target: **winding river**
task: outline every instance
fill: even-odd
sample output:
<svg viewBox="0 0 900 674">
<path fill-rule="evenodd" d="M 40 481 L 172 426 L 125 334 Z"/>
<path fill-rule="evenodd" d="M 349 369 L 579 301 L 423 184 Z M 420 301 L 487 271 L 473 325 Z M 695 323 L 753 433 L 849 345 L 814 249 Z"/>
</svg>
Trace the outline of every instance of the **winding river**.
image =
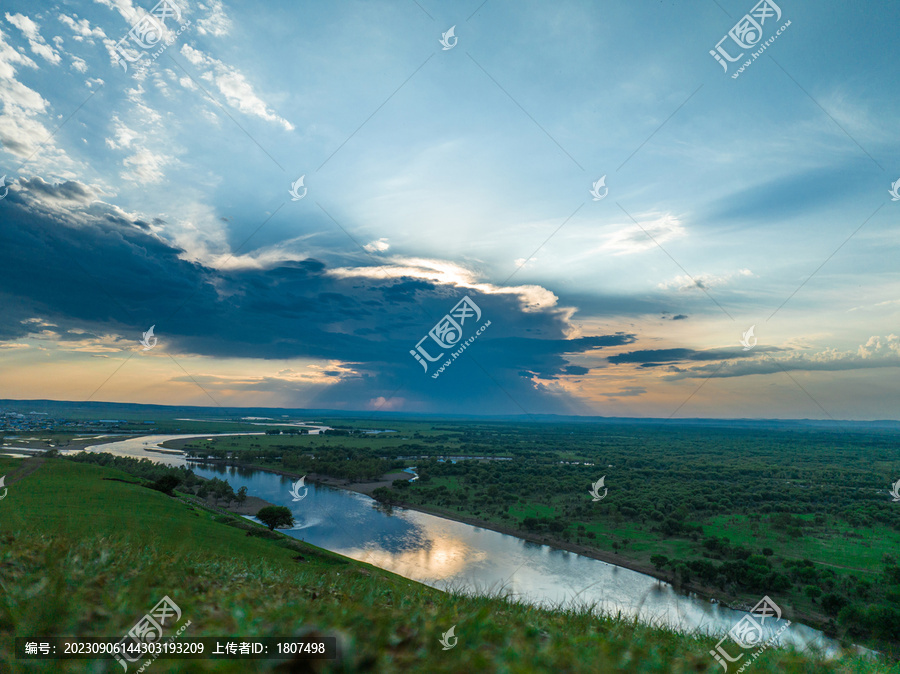
<svg viewBox="0 0 900 674">
<path fill-rule="evenodd" d="M 190 462 L 196 475 L 228 479 L 235 491 L 245 485 L 249 494 L 289 508 L 297 521 L 294 528 L 282 530 L 287 535 L 440 589 L 453 589 L 469 593 L 500 592 L 529 603 L 550 606 L 594 606 L 602 611 L 636 617 L 641 621 L 724 636 L 746 613 L 675 591 L 671 585 L 644 574 L 545 545 L 532 543 L 517 537 L 407 509 L 384 507 L 365 495 L 310 483 L 304 497 L 296 502 L 291 495 L 292 480 L 272 473 Z M 151 435 L 88 447 L 85 451 L 106 452 L 180 466 L 186 463 L 181 452 L 159 449 L 158 444 L 173 439 L 233 434 Z M 804 649 L 820 650 L 831 656 L 839 650 L 839 644 L 814 628 L 773 618 L 763 622 L 763 641 L 785 628 L 778 641 Z M 728 637 L 721 646 L 733 657 L 743 651 Z"/>
</svg>

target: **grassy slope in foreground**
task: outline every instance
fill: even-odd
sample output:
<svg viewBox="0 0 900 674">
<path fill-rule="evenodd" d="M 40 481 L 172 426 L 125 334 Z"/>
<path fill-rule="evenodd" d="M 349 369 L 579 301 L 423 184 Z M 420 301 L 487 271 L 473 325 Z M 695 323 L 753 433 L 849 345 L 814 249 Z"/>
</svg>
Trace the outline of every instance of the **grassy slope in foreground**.
<svg viewBox="0 0 900 674">
<path fill-rule="evenodd" d="M 57 459 L 27 460 L 0 458 L 0 475 L 6 475 L 9 491 L 0 508 L 0 671 L 57 672 L 122 671 L 115 661 L 43 661 L 25 668 L 13 659 L 13 635 L 121 636 L 164 595 L 171 596 L 191 623 L 184 636 L 291 636 L 313 630 L 340 637 L 344 656 L 341 662 L 323 662 L 311 669 L 298 662 L 277 671 L 578 672 L 721 672 L 707 652 L 718 639 L 686 636 L 621 620 L 595 617 L 586 612 L 547 611 L 494 598 L 469 598 L 447 594 L 283 537 L 271 540 L 248 536 L 245 530 L 229 525 L 224 518 L 136 484 L 135 478 L 114 470 Z M 900 672 L 900 668 L 850 657 L 825 664 L 795 653 L 769 650 L 751 665 L 753 672 Z M 274 671 L 279 661 L 167 660 L 154 663 L 149 669 L 160 672 L 205 671 L 230 672 Z M 440 634 L 455 624 L 458 646 L 442 652 Z"/>
</svg>

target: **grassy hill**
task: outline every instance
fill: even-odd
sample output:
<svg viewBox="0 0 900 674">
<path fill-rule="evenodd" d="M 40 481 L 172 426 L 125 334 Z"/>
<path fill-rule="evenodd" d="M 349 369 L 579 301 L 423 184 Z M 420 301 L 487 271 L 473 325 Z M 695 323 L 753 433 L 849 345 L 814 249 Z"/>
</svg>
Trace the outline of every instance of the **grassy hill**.
<svg viewBox="0 0 900 674">
<path fill-rule="evenodd" d="M 586 612 L 543 610 L 494 597 L 476 598 L 447 594 L 277 534 L 270 537 L 252 524 L 146 488 L 135 477 L 110 469 L 58 459 L 0 459 L 0 475 L 5 475 L 9 495 L 0 502 L 0 672 L 122 672 L 116 661 L 46 661 L 23 666 L 14 659 L 13 636 L 67 635 L 121 637 L 163 596 L 171 596 L 191 623 L 184 636 L 283 636 L 313 633 L 337 636 L 342 656 L 338 661 L 298 662 L 284 661 L 160 660 L 149 668 L 159 672 L 400 672 L 721 672 L 708 653 L 718 638 L 685 635 Z M 850 657 L 825 663 L 798 653 L 769 650 L 748 667 L 754 672 L 900 672 L 899 667 Z M 455 648 L 444 652 L 438 639 L 454 624 L 459 641 Z"/>
</svg>

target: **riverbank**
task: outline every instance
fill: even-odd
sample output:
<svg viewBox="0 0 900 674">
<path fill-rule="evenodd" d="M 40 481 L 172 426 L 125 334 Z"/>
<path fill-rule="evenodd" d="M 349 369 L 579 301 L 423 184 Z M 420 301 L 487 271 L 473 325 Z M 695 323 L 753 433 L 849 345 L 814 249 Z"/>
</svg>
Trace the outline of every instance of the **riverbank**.
<svg viewBox="0 0 900 674">
<path fill-rule="evenodd" d="M 652 564 L 646 564 L 614 553 L 610 553 L 549 536 L 537 535 L 533 533 L 495 523 L 458 515 L 441 509 L 399 501 L 394 501 L 391 505 L 486 529 L 532 542 L 564 550 L 646 575 L 671 585 L 679 591 L 716 603 L 733 610 L 749 612 L 760 598 L 749 597 L 744 601 L 724 598 L 720 589 L 695 583 L 678 583 L 673 574 L 660 573 Z M 821 618 L 801 613 L 795 612 L 791 619 L 819 630 L 832 637 L 838 637 L 837 632 L 829 628 L 828 623 Z M 352 486 L 331 485 L 336 487 L 356 491 Z"/>
<path fill-rule="evenodd" d="M 105 435 L 74 437 L 61 444 L 51 438 L 11 438 L 7 435 L 5 439 L 11 441 L 0 446 L 0 452 L 14 452 L 19 449 L 23 453 L 29 452 L 33 453 L 56 450 L 62 453 L 82 451 L 87 447 L 91 446 L 115 443 L 125 439 L 130 439 L 137 436 L 129 434 L 108 434 Z"/>
<path fill-rule="evenodd" d="M 712 601 L 730 609 L 748 612 L 760 597 L 746 596 L 726 598 L 720 589 L 696 583 L 679 583 L 673 574 L 658 571 L 652 564 L 628 558 L 616 553 L 600 550 L 550 536 L 522 530 L 498 523 L 485 521 L 437 508 L 395 500 L 389 505 L 434 516 L 510 536 L 530 542 L 566 551 L 642 574 L 673 586 L 679 591 L 703 600 Z M 382 487 L 391 487 L 394 480 L 414 478 L 410 473 L 398 471 L 383 475 L 379 480 L 353 483 L 345 479 L 312 473 L 305 474 L 307 484 L 315 483 L 361 494 L 371 497 L 375 489 Z M 297 473 L 263 465 L 239 462 L 233 460 L 210 460 L 203 463 L 227 465 L 249 470 L 254 470 L 283 476 L 295 480 L 303 476 Z M 815 628 L 832 637 L 838 636 L 825 619 L 792 610 L 791 619 Z"/>
<path fill-rule="evenodd" d="M 656 570 L 653 566 L 610 553 L 549 536 L 539 535 L 512 527 L 465 516 L 441 509 L 399 501 L 394 501 L 391 505 L 486 529 L 532 542 L 557 548 L 640 573 L 674 585 L 673 578 Z M 374 491 L 380 487 L 391 487 L 395 479 L 412 479 L 415 475 L 401 471 L 396 471 L 382 476 L 379 480 L 355 483 L 348 480 L 314 473 L 305 474 L 307 483 L 314 483 L 358 493 L 371 497 Z M 714 588 L 691 583 L 681 589 L 695 594 L 702 599 L 714 599 L 724 606 L 737 610 L 748 610 L 753 606 L 736 603 L 729 603 L 716 596 L 719 592 Z M 299 479 L 303 475 L 261 465 L 225 460 L 208 460 L 203 463 L 222 464 L 250 470 L 256 470 L 284 476 L 293 479 Z"/>
</svg>

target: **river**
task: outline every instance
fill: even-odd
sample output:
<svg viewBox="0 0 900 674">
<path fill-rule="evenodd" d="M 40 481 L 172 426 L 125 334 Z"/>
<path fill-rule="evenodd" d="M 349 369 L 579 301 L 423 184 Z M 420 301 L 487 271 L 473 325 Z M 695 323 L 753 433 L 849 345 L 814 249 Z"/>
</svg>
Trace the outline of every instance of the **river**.
<svg viewBox="0 0 900 674">
<path fill-rule="evenodd" d="M 187 461 L 198 476 L 227 478 L 235 491 L 245 485 L 249 494 L 289 508 L 297 521 L 294 528 L 281 530 L 287 535 L 440 589 L 453 589 L 469 593 L 502 592 L 527 602 L 547 606 L 591 605 L 606 612 L 617 613 L 646 622 L 723 636 L 747 614 L 697 597 L 676 592 L 673 587 L 650 576 L 550 546 L 528 542 L 517 537 L 407 509 L 385 507 L 365 495 L 311 483 L 305 497 L 295 502 L 290 493 L 292 480 L 277 474 Z M 180 466 L 186 463 L 180 452 L 159 452 L 158 444 L 167 440 L 233 434 L 151 435 L 88 447 L 86 451 L 106 452 Z M 820 649 L 830 656 L 839 650 L 838 643 L 817 630 L 795 622 L 785 628 L 785 620 L 768 619 L 763 626 L 764 640 L 783 628 L 779 641 L 801 648 Z M 723 646 L 732 656 L 741 650 L 727 638 Z"/>
</svg>

